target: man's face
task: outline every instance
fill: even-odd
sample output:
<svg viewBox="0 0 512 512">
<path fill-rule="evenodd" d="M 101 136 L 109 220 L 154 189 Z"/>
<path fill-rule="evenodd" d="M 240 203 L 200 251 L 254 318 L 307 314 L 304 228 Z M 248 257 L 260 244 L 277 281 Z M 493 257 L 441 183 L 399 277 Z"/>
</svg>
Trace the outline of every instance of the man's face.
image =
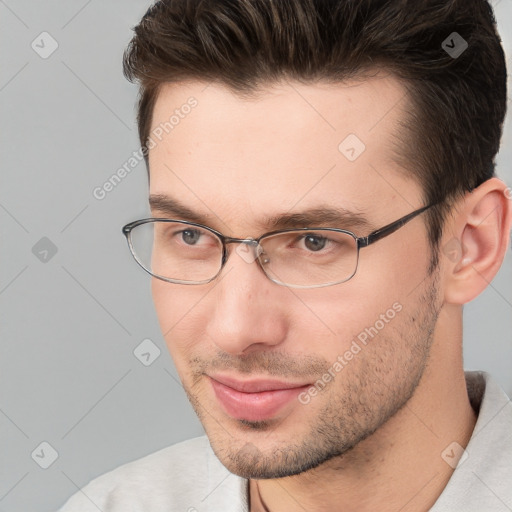
<svg viewBox="0 0 512 512">
<path fill-rule="evenodd" d="M 271 282 L 257 265 L 229 244 L 230 256 L 219 278 L 206 285 L 179 285 L 153 279 L 152 288 L 159 322 L 184 387 L 220 460 L 233 472 L 248 478 L 272 478 L 300 473 L 344 453 L 372 434 L 408 401 L 425 369 L 438 310 L 435 274 L 426 274 L 431 256 L 422 215 L 393 234 L 361 250 L 357 272 L 351 281 L 317 289 L 291 289 Z M 163 87 L 155 106 L 152 130 L 169 119 L 176 109 L 187 112 L 150 152 L 150 194 L 166 197 L 194 212 L 204 223 L 228 236 L 240 238 L 257 237 L 270 230 L 272 219 L 329 208 L 352 211 L 356 219 L 319 225 L 306 219 L 291 227 L 340 227 L 364 236 L 422 206 L 421 188 L 393 163 L 393 134 L 407 104 L 404 88 L 395 79 L 379 76 L 368 80 L 343 84 L 306 86 L 295 83 L 265 90 L 257 99 L 241 99 L 219 85 L 194 82 Z M 152 216 L 192 220 L 169 210 L 153 209 Z M 194 109 L 180 109 L 191 96 L 198 100 Z"/>
</svg>

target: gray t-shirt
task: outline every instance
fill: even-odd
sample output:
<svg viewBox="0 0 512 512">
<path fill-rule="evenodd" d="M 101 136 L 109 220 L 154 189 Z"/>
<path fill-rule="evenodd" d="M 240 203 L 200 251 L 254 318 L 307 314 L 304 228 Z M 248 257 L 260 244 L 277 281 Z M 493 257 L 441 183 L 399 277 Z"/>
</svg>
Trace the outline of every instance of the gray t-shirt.
<svg viewBox="0 0 512 512">
<path fill-rule="evenodd" d="M 248 481 L 231 473 L 222 465 L 213 452 L 205 435 L 166 448 L 140 459 L 122 466 L 95 479 L 69 499 L 58 512 L 167 512 L 248 512 Z M 466 451 L 440 497 L 432 508 L 430 512 L 510 512 L 512 508 L 512 402 L 492 378 L 484 372 L 466 372 L 467 387 L 473 408 L 478 412 L 478 419 Z M 447 462 L 453 453 L 449 450 L 445 455 Z"/>
</svg>

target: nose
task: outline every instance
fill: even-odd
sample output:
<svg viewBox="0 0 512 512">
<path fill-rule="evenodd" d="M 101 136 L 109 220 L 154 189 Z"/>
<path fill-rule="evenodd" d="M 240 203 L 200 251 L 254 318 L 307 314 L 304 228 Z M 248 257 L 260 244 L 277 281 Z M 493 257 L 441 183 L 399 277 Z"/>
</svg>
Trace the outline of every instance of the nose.
<svg viewBox="0 0 512 512">
<path fill-rule="evenodd" d="M 286 310 L 285 300 L 287 289 L 272 282 L 265 276 L 255 259 L 258 249 L 256 245 L 243 243 L 231 248 L 229 257 L 214 289 L 214 305 L 210 319 L 207 325 L 207 333 L 209 337 L 221 351 L 235 355 L 245 354 L 253 350 L 259 350 L 277 346 L 285 340 L 287 335 L 289 314 Z"/>
</svg>

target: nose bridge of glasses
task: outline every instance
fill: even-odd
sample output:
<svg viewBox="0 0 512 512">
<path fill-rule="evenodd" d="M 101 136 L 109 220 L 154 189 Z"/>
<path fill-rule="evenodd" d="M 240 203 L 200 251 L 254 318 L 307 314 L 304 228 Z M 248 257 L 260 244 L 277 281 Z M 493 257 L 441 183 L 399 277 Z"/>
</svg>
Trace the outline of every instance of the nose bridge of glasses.
<svg viewBox="0 0 512 512">
<path fill-rule="evenodd" d="M 235 238 L 226 238 L 225 241 L 226 245 L 229 244 L 237 244 L 235 251 L 245 262 L 250 263 L 254 262 L 262 253 L 263 249 L 260 244 L 259 241 L 253 238 L 247 238 L 243 239 Z"/>
<path fill-rule="evenodd" d="M 250 237 L 241 239 L 242 238 L 239 238 L 225 237 L 225 243 L 228 244 L 244 244 L 256 246 L 258 245 L 258 241 L 255 239 Z"/>
</svg>

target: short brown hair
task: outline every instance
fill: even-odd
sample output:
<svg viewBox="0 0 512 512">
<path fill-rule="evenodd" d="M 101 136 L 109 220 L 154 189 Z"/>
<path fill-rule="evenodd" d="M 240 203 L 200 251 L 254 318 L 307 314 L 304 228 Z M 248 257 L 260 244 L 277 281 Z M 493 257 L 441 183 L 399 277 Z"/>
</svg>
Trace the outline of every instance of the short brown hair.
<svg viewBox="0 0 512 512">
<path fill-rule="evenodd" d="M 139 81 L 138 125 L 140 138 L 148 166 L 147 145 L 154 104 L 161 84 L 193 79 L 220 82 L 239 95 L 249 95 L 277 81 L 288 79 L 310 84 L 318 81 L 341 82 L 380 67 L 390 71 L 406 85 L 412 108 L 401 125 L 407 137 L 401 136 L 398 161 L 415 176 L 421 185 L 426 203 L 444 202 L 429 212 L 429 236 L 433 247 L 437 247 L 441 235 L 447 200 L 461 195 L 493 177 L 506 109 L 506 64 L 492 9 L 487 0 L 160 0 L 149 9 L 134 30 L 135 34 L 124 54 L 124 74 L 131 81 Z M 469 45 L 457 58 L 447 50 L 454 45 L 453 32 Z M 431 267 L 437 263 L 437 250 Z"/>
</svg>

